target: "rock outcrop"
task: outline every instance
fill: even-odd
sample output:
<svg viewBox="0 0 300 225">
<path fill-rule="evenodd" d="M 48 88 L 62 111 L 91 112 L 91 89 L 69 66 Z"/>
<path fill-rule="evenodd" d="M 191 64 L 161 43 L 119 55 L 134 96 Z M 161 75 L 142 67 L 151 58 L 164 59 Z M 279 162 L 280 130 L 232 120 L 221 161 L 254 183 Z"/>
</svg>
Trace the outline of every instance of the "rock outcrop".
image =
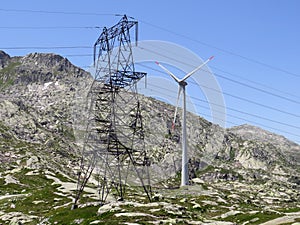
<svg viewBox="0 0 300 225">
<path fill-rule="evenodd" d="M 3 51 L 0 50 L 0 69 L 1 69 L 7 65 L 8 63 L 9 65 L 10 57 L 10 56 Z"/>
</svg>

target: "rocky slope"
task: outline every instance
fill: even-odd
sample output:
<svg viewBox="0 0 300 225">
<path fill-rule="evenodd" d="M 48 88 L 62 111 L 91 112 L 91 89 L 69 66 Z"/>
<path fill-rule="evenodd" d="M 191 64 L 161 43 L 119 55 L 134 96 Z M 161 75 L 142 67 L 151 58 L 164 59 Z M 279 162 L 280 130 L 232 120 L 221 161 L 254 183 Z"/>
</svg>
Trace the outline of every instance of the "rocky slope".
<svg viewBox="0 0 300 225">
<path fill-rule="evenodd" d="M 300 157 L 299 159 L 300 146 L 297 144 L 287 139 L 283 136 L 272 133 L 262 129 L 261 128 L 249 125 L 243 125 L 235 127 L 234 127 L 228 130 L 230 131 L 237 135 L 241 138 L 245 140 L 249 140 L 262 143 L 265 142 L 271 143 L 275 146 L 289 159 L 288 161 L 293 164 L 300 165 Z"/>
<path fill-rule="evenodd" d="M 180 135 L 181 125 L 178 121 L 174 132 L 170 131 L 174 107 L 151 98 L 140 96 L 145 129 L 145 145 L 153 163 L 151 169 L 153 188 L 153 202 L 149 204 L 138 187 L 128 187 L 126 202 L 116 202 L 112 193 L 107 204 L 99 208 L 97 204 L 97 191 L 91 183 L 85 191 L 85 195 L 78 210 L 70 210 L 76 188 L 76 168 L 78 168 L 82 141 L 77 129 L 79 123 L 84 115 L 83 105 L 92 80 L 89 73 L 71 64 L 66 58 L 53 54 L 34 53 L 23 57 L 11 57 L 0 50 L 0 212 L 0 224 L 102 224 L 108 223 L 123 224 L 128 222 L 156 224 L 164 223 L 199 224 L 258 224 L 279 217 L 284 218 L 294 212 L 293 221 L 299 221 L 300 179 L 300 146 L 280 136 L 249 125 L 243 125 L 226 130 L 192 114 L 188 114 L 188 124 L 191 186 L 179 189 L 180 167 Z"/>
</svg>

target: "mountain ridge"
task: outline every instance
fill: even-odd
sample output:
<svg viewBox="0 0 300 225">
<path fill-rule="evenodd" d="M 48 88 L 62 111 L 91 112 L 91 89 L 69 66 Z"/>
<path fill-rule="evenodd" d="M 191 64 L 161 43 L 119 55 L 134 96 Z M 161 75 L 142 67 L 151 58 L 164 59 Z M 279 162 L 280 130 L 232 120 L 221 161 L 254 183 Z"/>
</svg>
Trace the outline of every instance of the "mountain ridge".
<svg viewBox="0 0 300 225">
<path fill-rule="evenodd" d="M 243 124 L 241 125 L 235 126 L 228 128 L 228 130 L 235 133 L 240 135 L 241 137 L 248 138 L 252 138 L 257 140 L 261 140 L 265 138 L 267 138 L 265 139 L 271 138 L 268 140 L 273 141 L 277 139 L 281 139 L 284 142 L 288 142 L 291 144 L 299 145 L 299 144 L 289 139 L 282 135 L 275 133 L 269 131 L 261 128 L 260 127 L 248 124 Z M 257 132 L 263 133 L 263 136 L 259 135 L 255 136 L 256 135 L 251 136 L 251 133 L 254 134 Z M 240 132 L 245 132 L 243 133 Z M 246 133 L 248 132 L 249 134 Z"/>
</svg>

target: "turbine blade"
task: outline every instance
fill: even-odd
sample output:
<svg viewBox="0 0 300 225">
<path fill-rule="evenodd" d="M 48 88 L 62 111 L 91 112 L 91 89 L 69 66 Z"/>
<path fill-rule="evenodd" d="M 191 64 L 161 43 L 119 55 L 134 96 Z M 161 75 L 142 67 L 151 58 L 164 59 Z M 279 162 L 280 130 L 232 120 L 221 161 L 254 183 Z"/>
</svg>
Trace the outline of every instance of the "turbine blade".
<svg viewBox="0 0 300 225">
<path fill-rule="evenodd" d="M 182 89 L 180 85 L 179 84 L 178 93 L 178 94 L 176 102 L 176 106 L 174 114 L 174 116 L 172 124 L 172 130 L 174 130 L 175 126 L 176 119 L 178 108 L 179 101 L 181 92 Z"/>
<path fill-rule="evenodd" d="M 159 66 L 167 73 L 177 82 L 179 83 L 179 79 L 172 73 L 166 68 L 160 64 L 160 63 L 156 61 L 155 63 Z"/>
<path fill-rule="evenodd" d="M 182 79 L 179 81 L 181 82 L 185 81 L 187 79 L 196 72 L 209 62 L 211 60 L 215 57 L 213 56 L 212 56 L 208 59 L 202 64 L 189 73 Z"/>
</svg>

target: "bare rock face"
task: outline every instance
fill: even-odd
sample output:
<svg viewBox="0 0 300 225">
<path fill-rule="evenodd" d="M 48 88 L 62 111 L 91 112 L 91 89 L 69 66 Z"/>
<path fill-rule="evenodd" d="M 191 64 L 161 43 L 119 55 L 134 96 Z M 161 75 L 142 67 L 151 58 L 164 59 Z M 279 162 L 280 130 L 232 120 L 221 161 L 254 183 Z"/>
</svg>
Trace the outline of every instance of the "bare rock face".
<svg viewBox="0 0 300 225">
<path fill-rule="evenodd" d="M 84 93 L 91 79 L 90 74 L 79 68 L 73 65 L 66 59 L 60 56 L 53 54 L 33 53 L 23 57 L 10 57 L 1 51 L 1 62 L 4 67 L 0 71 L 0 156 L 9 154 L 9 156 L 14 155 L 21 149 L 24 162 L 30 162 L 38 156 L 40 160 L 29 163 L 28 168 L 38 168 L 51 167 L 55 168 L 68 163 L 74 159 L 72 156 L 79 149 L 74 141 L 73 123 L 74 119 L 73 114 L 76 109 L 76 99 L 77 93 Z M 16 161 L 16 159 L 10 159 L 6 157 L 3 161 L 7 162 Z M 5 163 L 4 167 L 10 165 Z M 27 150 L 30 154 L 26 154 Z"/>
<path fill-rule="evenodd" d="M 244 139 L 263 142 L 271 142 L 275 143 L 280 146 L 288 145 L 291 146 L 296 146 L 298 145 L 290 141 L 283 136 L 264 130 L 261 128 L 246 124 L 242 125 L 230 128 L 229 130 Z"/>
<path fill-rule="evenodd" d="M 51 53 L 31 53 L 23 57 L 22 57 L 20 61 L 22 64 L 22 68 L 26 69 L 28 68 L 34 71 L 49 72 L 59 75 L 62 72 L 66 73 L 70 76 L 76 76 L 74 77 L 82 76 L 84 72 L 83 70 L 77 67 L 70 63 L 71 62 L 67 59 L 62 57 L 62 56 Z M 58 79 L 61 77 L 57 77 Z"/>
<path fill-rule="evenodd" d="M 270 159 L 274 157 L 274 153 L 278 154 L 278 156 L 285 158 L 287 162 L 295 165 L 300 165 L 300 145 L 297 144 L 289 140 L 283 136 L 261 129 L 261 128 L 245 124 L 240 126 L 230 128 L 229 131 L 235 134 L 242 139 L 257 143 L 258 146 L 255 150 L 257 157 L 264 157 Z M 278 149 L 273 151 L 269 149 Z M 258 147 L 263 145 L 265 147 Z"/>
<path fill-rule="evenodd" d="M 56 69 L 59 71 L 63 71 L 63 70 L 67 71 L 71 66 L 73 66 L 67 59 L 62 57 L 62 56 L 50 53 L 30 53 L 21 59 L 23 65 L 32 65 L 32 64 L 36 65 L 37 68 L 51 68 Z"/>
<path fill-rule="evenodd" d="M 71 64 L 67 59 L 62 57 L 58 55 L 45 53 L 32 53 L 22 57 L 13 57 L 10 64 L 6 62 L 10 62 L 6 58 L 10 56 L 4 55 L 3 58 L 2 68 L 7 66 L 7 70 L 2 72 L 2 76 L 6 78 L 6 82 L 8 79 L 11 83 L 21 85 L 26 85 L 36 83 L 45 83 L 53 81 L 64 80 L 71 80 L 80 77 L 85 76 L 85 72 L 81 69 Z M 1 60 L 0 63 L 1 66 Z"/>
</svg>

